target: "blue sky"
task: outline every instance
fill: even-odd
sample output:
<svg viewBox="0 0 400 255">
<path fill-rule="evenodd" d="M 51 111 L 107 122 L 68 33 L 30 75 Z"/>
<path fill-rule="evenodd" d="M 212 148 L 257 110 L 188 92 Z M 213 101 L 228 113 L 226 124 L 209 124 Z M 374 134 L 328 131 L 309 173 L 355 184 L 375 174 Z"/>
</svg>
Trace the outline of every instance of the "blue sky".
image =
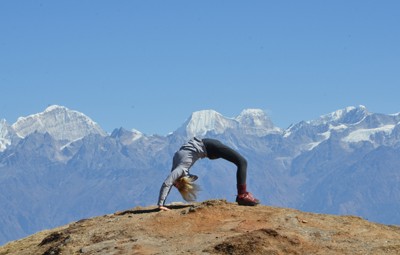
<svg viewBox="0 0 400 255">
<path fill-rule="evenodd" d="M 57 104 L 85 113 L 109 132 L 116 128 L 137 129 L 147 134 L 165 134 L 176 129 L 196 110 L 213 109 L 228 117 L 236 117 L 244 108 L 260 108 L 266 111 L 277 126 L 285 128 L 302 120 L 309 120 L 348 106 L 365 105 L 369 111 L 389 114 L 400 112 L 399 96 L 400 92 L 400 1 L 159 1 L 15 1 L 0 1 L 0 119 L 6 119 L 11 125 L 19 117 L 43 111 L 48 105 Z"/>
</svg>

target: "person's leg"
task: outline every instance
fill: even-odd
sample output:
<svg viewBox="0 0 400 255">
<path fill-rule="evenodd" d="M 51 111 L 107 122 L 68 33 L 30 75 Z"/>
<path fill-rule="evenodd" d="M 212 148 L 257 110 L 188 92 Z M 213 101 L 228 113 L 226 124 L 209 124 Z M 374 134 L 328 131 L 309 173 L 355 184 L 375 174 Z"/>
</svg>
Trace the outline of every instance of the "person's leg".
<svg viewBox="0 0 400 255">
<path fill-rule="evenodd" d="M 222 158 L 226 160 L 231 162 L 237 166 L 237 171 L 236 175 L 237 179 L 237 184 L 240 185 L 246 184 L 247 168 L 247 163 L 246 159 L 237 152 L 219 141 L 214 139 L 203 139 L 203 142 L 206 148 L 208 158 L 213 159 Z"/>
<path fill-rule="evenodd" d="M 255 205 L 260 202 L 252 196 L 251 193 L 247 192 L 246 182 L 247 172 L 247 160 L 236 151 L 217 140 L 213 139 L 203 139 L 203 142 L 206 148 L 208 158 L 213 159 L 222 158 L 229 161 L 233 163 L 237 166 L 237 171 L 236 175 L 237 181 L 237 187 L 238 195 L 236 201 L 241 205 Z"/>
</svg>

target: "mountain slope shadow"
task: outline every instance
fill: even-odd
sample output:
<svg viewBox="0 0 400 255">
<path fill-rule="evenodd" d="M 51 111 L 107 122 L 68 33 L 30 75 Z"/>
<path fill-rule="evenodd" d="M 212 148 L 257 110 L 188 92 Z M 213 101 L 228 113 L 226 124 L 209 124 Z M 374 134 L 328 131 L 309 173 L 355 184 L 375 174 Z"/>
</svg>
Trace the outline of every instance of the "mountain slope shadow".
<svg viewBox="0 0 400 255">
<path fill-rule="evenodd" d="M 145 208 L 137 207 L 131 210 L 127 210 L 114 213 L 114 215 L 118 215 L 135 214 L 142 214 L 158 212 L 161 210 L 157 208 L 159 207 L 153 208 Z M 194 205 L 188 204 L 180 204 L 178 205 L 168 205 L 168 208 L 172 210 L 181 209 L 190 207 L 194 207 Z"/>
</svg>

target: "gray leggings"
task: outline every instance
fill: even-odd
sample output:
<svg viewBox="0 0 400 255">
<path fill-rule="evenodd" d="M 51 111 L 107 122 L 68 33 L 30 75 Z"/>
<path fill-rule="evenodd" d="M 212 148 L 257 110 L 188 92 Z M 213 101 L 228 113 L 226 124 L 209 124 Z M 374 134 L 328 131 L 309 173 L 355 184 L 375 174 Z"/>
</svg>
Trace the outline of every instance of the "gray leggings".
<svg viewBox="0 0 400 255">
<path fill-rule="evenodd" d="M 231 162 L 237 166 L 237 171 L 236 175 L 237 179 L 237 184 L 246 184 L 247 168 L 247 160 L 236 151 L 217 140 L 207 138 L 202 140 L 206 148 L 207 154 L 208 159 L 215 159 L 222 158 L 226 160 Z"/>
</svg>

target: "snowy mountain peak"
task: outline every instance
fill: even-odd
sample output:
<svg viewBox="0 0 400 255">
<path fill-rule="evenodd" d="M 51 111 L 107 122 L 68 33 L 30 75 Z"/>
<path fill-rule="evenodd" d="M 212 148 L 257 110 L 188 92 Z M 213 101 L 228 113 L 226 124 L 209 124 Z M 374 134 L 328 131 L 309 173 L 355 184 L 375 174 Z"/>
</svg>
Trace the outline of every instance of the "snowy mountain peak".
<svg viewBox="0 0 400 255">
<path fill-rule="evenodd" d="M 274 129 L 275 127 L 271 120 L 266 113 L 266 112 L 260 109 L 244 109 L 236 118 L 236 120 L 240 122 L 243 125 L 264 126 L 263 127 Z"/>
<path fill-rule="evenodd" d="M 144 137 L 144 134 L 139 131 L 135 129 L 130 130 L 132 131 L 125 130 L 125 129 L 121 127 L 122 128 L 116 129 L 112 132 L 111 137 L 116 138 L 118 138 L 121 142 L 122 144 L 127 145 L 128 145 L 141 138 Z"/>
<path fill-rule="evenodd" d="M 44 112 L 47 113 L 45 112 L 60 111 L 67 111 L 68 109 L 66 107 L 57 105 L 51 105 L 47 107 Z"/>
<path fill-rule="evenodd" d="M 264 111 L 260 109 L 244 109 L 236 119 L 240 122 L 244 124 L 253 124 L 259 126 L 265 124 L 265 121 L 270 121 Z"/>
<path fill-rule="evenodd" d="M 338 110 L 329 114 L 323 115 L 317 120 L 309 122 L 311 123 L 309 124 L 317 125 L 330 123 L 351 124 L 355 124 L 363 120 L 366 116 L 370 115 L 370 114 L 364 105 L 359 105 L 358 107 L 350 106 L 343 109 Z"/>
<path fill-rule="evenodd" d="M 197 111 L 192 113 L 191 117 L 185 122 L 184 126 L 186 130 L 187 137 L 198 136 L 204 136 L 208 131 L 213 131 L 217 134 L 223 133 L 227 128 L 234 128 L 237 124 L 234 119 L 227 118 L 217 112 L 213 110 L 203 110 L 201 111 Z"/>
<path fill-rule="evenodd" d="M 278 133 L 283 132 L 277 127 L 275 127 L 264 111 L 259 109 L 245 109 L 235 118 L 228 118 L 213 110 L 205 110 L 193 112 L 191 116 L 177 132 L 185 133 L 188 137 L 197 136 L 204 136 L 208 132 L 212 132 L 215 134 L 221 134 L 230 129 L 236 129 L 247 135 L 252 135 L 263 136 L 272 133 Z"/>
<path fill-rule="evenodd" d="M 71 141 L 79 139 L 89 134 L 99 134 L 103 136 L 107 135 L 101 128 L 100 126 L 85 115 L 79 112 L 71 110 L 65 107 L 56 105 L 52 105 L 45 109 L 45 111 L 25 117 L 21 117 L 11 126 L 19 136 L 24 137 L 35 132 L 44 133 L 48 133 L 58 140 L 64 140 Z"/>
<path fill-rule="evenodd" d="M 278 133 L 283 132 L 279 128 L 274 126 L 274 125 L 270 119 L 264 111 L 260 109 L 246 109 L 241 112 L 241 114 L 235 118 L 238 121 L 241 128 L 244 133 L 249 134 L 253 134 L 261 136 L 271 133 Z"/>
</svg>

